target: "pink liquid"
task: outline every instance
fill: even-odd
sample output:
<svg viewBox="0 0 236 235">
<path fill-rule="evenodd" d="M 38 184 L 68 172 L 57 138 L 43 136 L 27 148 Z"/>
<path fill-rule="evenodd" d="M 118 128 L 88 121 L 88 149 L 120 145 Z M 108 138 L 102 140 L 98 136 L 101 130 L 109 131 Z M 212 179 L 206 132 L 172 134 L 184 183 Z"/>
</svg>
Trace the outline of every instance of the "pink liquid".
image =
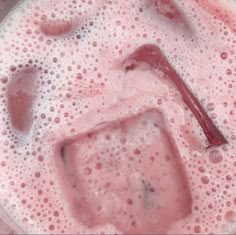
<svg viewBox="0 0 236 235">
<path fill-rule="evenodd" d="M 235 154 L 236 136 L 236 87 L 235 83 L 236 7 L 234 1 L 160 0 L 121 1 L 61 0 L 25 0 L 3 22 L 0 29 L 0 134 L 0 233 L 21 234 L 211 234 L 236 234 L 236 199 L 235 195 L 236 165 Z"/>
</svg>

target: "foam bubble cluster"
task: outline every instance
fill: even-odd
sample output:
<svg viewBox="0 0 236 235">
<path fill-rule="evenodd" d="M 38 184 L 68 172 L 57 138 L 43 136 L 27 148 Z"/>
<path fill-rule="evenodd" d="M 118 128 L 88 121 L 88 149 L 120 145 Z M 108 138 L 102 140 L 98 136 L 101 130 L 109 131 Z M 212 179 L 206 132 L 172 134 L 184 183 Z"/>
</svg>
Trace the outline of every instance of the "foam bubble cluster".
<svg viewBox="0 0 236 235">
<path fill-rule="evenodd" d="M 16 233 L 37 234 L 115 234 L 119 233 L 136 234 L 154 233 L 185 234 L 210 234 L 221 233 L 234 234 L 236 230 L 235 166 L 236 124 L 236 82 L 235 54 L 236 38 L 235 1 L 133 0 L 126 1 L 94 0 L 24 0 L 6 19 L 0 29 L 0 206 L 1 228 L 8 224 Z M 173 73 L 177 74 L 207 115 L 226 141 L 208 148 L 209 144 L 196 112 L 191 109 L 174 79 Z M 157 56 L 157 51 L 153 50 L 151 59 L 142 52 L 141 59 L 131 56 L 146 44 L 160 49 L 165 57 Z M 163 57 L 169 62 L 163 63 Z"/>
</svg>

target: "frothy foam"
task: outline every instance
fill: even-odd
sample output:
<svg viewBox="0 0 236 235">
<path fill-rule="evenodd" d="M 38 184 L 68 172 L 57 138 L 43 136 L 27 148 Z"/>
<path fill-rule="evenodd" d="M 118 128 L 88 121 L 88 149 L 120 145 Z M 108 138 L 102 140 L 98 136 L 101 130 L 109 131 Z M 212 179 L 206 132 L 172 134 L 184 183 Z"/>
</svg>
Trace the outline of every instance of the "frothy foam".
<svg viewBox="0 0 236 235">
<path fill-rule="evenodd" d="M 235 181 L 235 132 L 236 118 L 235 81 L 236 71 L 234 66 L 236 37 L 235 32 L 235 7 L 233 1 L 183 1 L 141 0 L 137 1 L 47 0 L 24 0 L 3 23 L 0 30 L 0 118 L 0 169 L 0 200 L 3 212 L 12 220 L 11 227 L 17 231 L 26 233 L 85 234 L 145 233 L 194 234 L 202 233 L 213 234 L 221 233 L 234 234 L 236 229 L 235 220 L 236 199 L 234 195 Z M 197 99 L 226 140 L 227 144 L 207 148 L 208 142 L 203 130 L 174 83 L 167 78 L 168 74 L 157 66 L 154 70 L 150 66 L 150 61 L 143 62 L 137 67 L 124 63 L 137 49 L 150 44 L 160 48 L 165 57 Z"/>
</svg>

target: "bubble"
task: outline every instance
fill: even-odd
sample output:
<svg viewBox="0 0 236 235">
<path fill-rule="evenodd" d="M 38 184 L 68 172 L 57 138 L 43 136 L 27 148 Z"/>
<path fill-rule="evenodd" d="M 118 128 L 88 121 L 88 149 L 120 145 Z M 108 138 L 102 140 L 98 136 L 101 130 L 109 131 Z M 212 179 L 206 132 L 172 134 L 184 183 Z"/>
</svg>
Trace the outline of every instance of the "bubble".
<svg viewBox="0 0 236 235">
<path fill-rule="evenodd" d="M 38 195 L 42 195 L 43 193 L 44 192 L 40 189 L 39 191 L 38 189 Z"/>
<path fill-rule="evenodd" d="M 194 232 L 198 234 L 201 232 L 201 227 L 199 225 L 195 225 L 197 226 L 194 226 Z"/>
<path fill-rule="evenodd" d="M 135 155 L 140 155 L 141 153 L 141 151 L 140 150 L 136 148 L 133 152 Z"/>
<path fill-rule="evenodd" d="M 16 70 L 16 66 L 15 65 L 11 65 L 10 67 L 10 71 L 13 72 L 17 71 Z"/>
<path fill-rule="evenodd" d="M 209 158 L 210 162 L 215 163 L 213 164 L 217 164 L 219 163 L 223 160 L 223 156 L 221 152 L 218 150 L 212 150 L 209 154 Z"/>
<path fill-rule="evenodd" d="M 208 184 L 209 182 L 209 178 L 207 176 L 203 176 L 201 179 L 202 183 L 204 184 Z"/>
<path fill-rule="evenodd" d="M 95 168 L 99 170 L 102 168 L 102 164 L 100 163 L 96 163 Z"/>
<path fill-rule="evenodd" d="M 44 158 L 41 154 L 40 156 L 39 154 L 38 159 L 39 162 L 43 162 Z"/>
<path fill-rule="evenodd" d="M 198 168 L 199 172 L 204 173 L 206 171 L 204 167 L 202 166 L 201 166 Z"/>
<path fill-rule="evenodd" d="M 2 84 L 6 84 L 8 81 L 8 77 L 4 76 L 5 77 L 1 77 L 0 80 Z"/>
<path fill-rule="evenodd" d="M 231 223 L 235 223 L 236 221 L 236 215 L 235 211 L 231 210 L 230 210 L 226 212 L 225 215 L 225 220 Z"/>
<path fill-rule="evenodd" d="M 232 71 L 229 67 L 226 71 L 227 76 L 228 75 L 231 75 L 232 73 Z"/>
<path fill-rule="evenodd" d="M 26 204 L 27 200 L 26 202 L 26 199 L 22 199 L 21 202 L 22 204 Z"/>
<path fill-rule="evenodd" d="M 220 55 L 220 56 L 223 60 L 227 59 L 228 55 L 226 52 L 222 52 Z"/>
<path fill-rule="evenodd" d="M 131 199 L 127 199 L 127 203 L 128 205 L 132 205 L 133 204 L 133 200 Z"/>
<path fill-rule="evenodd" d="M 225 179 L 226 177 L 226 181 L 227 179 L 228 181 L 232 180 L 232 176 L 230 175 L 226 175 Z"/>
<path fill-rule="evenodd" d="M 55 227 L 54 225 L 49 225 L 49 230 L 52 231 L 56 228 Z"/>
<path fill-rule="evenodd" d="M 209 111 L 213 111 L 215 108 L 215 104 L 213 103 L 208 103 L 207 106 L 207 108 Z"/>
<path fill-rule="evenodd" d="M 35 172 L 35 177 L 38 178 L 41 176 L 40 172 Z"/>
<path fill-rule="evenodd" d="M 60 123 L 60 118 L 58 117 L 57 116 L 54 120 L 55 123 Z"/>
<path fill-rule="evenodd" d="M 60 216 L 59 215 L 59 212 L 58 211 L 54 211 L 53 215 L 56 217 Z"/>
<path fill-rule="evenodd" d="M 1 164 L 0 164 L 3 168 L 4 167 L 7 165 L 5 161 L 1 161 Z"/>
</svg>

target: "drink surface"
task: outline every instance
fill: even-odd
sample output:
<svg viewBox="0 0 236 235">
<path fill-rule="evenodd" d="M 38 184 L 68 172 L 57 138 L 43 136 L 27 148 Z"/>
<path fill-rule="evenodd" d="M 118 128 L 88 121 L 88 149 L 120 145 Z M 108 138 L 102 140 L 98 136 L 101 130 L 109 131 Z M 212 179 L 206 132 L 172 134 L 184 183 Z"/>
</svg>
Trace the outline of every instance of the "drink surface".
<svg viewBox="0 0 236 235">
<path fill-rule="evenodd" d="M 236 143 L 236 63 L 236 7 L 234 1 L 160 0 L 131 0 L 127 1 L 91 0 L 24 0 L 4 20 L 0 27 L 0 215 L 0 233 L 45 234 L 236 234 L 236 198 L 235 193 L 236 171 L 235 149 Z"/>
</svg>

